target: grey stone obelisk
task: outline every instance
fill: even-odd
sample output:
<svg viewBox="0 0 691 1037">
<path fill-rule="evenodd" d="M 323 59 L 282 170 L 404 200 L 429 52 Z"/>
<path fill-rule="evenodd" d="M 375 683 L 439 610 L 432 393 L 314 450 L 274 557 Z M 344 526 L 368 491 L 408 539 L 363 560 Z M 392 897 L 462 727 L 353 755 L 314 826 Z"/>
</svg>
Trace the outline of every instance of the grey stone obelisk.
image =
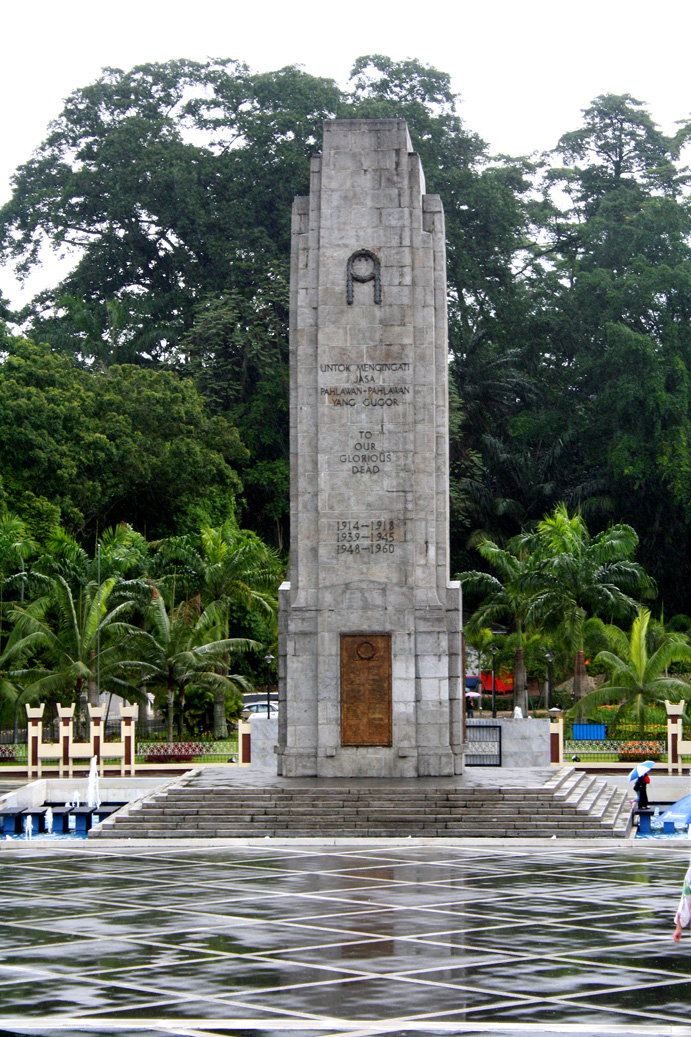
<svg viewBox="0 0 691 1037">
<path fill-rule="evenodd" d="M 290 330 L 291 544 L 290 580 L 280 590 L 278 772 L 285 776 L 405 776 L 454 774 L 462 770 L 461 587 L 449 581 L 448 378 L 444 216 L 439 196 L 425 194 L 423 173 L 403 120 L 333 120 L 325 124 L 322 156 L 312 159 L 310 196 L 296 198 L 293 209 Z"/>
</svg>

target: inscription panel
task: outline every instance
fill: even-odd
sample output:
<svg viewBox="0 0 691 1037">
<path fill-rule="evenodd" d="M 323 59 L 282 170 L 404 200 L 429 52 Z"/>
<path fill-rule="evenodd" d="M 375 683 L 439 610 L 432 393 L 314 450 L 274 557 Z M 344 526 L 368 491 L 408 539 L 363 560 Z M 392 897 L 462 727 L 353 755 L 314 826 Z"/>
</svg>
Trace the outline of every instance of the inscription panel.
<svg viewBox="0 0 691 1037">
<path fill-rule="evenodd" d="M 401 540 L 401 522 L 397 522 L 392 518 L 368 518 L 348 520 L 336 520 L 335 527 L 336 552 L 338 556 L 347 555 L 362 555 L 368 557 L 380 555 L 394 554 L 396 549 L 395 540 Z"/>
<path fill-rule="evenodd" d="M 341 636 L 340 682 L 341 704 L 341 745 L 346 746 L 383 746 L 388 747 L 392 745 L 392 689 L 391 634 L 345 634 Z"/>
<path fill-rule="evenodd" d="M 322 403 L 320 440 L 321 514 L 330 520 L 321 526 L 320 563 L 322 567 L 335 558 L 341 570 L 366 567 L 377 580 L 386 569 L 390 578 L 403 578 L 403 568 L 412 564 L 406 541 L 407 510 L 414 477 L 414 393 L 413 369 L 408 346 L 372 342 L 353 347 L 351 357 L 340 356 L 341 350 L 330 345 L 322 352 L 323 361 L 319 365 L 319 392 Z M 333 573 L 329 572 L 328 581 L 333 581 Z"/>
</svg>

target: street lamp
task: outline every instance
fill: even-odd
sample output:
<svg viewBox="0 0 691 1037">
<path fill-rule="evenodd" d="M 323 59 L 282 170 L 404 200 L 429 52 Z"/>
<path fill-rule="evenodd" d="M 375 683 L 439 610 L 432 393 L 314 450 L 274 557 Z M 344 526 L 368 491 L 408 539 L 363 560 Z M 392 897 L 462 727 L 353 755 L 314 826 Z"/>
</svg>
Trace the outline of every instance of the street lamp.
<svg viewBox="0 0 691 1037">
<path fill-rule="evenodd" d="M 494 645 L 490 648 L 492 656 L 492 717 L 496 719 L 496 655 L 499 649 Z"/>
<path fill-rule="evenodd" d="M 274 660 L 274 656 L 270 653 L 266 653 L 264 660 L 267 666 L 267 681 L 266 685 L 267 697 L 267 721 L 270 717 L 270 671 L 271 665 Z"/>
<path fill-rule="evenodd" d="M 552 691 L 552 670 L 553 654 L 550 650 L 546 650 L 545 655 L 548 665 L 547 688 L 546 701 L 545 708 L 549 711 Z"/>
</svg>

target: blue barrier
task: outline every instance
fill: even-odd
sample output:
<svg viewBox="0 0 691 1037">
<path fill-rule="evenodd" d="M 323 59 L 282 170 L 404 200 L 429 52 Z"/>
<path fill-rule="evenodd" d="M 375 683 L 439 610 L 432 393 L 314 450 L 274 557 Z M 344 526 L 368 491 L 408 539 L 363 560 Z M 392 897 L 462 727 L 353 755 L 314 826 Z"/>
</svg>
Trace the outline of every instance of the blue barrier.
<svg viewBox="0 0 691 1037">
<path fill-rule="evenodd" d="M 573 723 L 572 740 L 604 740 L 606 736 L 606 725 L 599 723 L 591 723 L 579 724 Z"/>
</svg>

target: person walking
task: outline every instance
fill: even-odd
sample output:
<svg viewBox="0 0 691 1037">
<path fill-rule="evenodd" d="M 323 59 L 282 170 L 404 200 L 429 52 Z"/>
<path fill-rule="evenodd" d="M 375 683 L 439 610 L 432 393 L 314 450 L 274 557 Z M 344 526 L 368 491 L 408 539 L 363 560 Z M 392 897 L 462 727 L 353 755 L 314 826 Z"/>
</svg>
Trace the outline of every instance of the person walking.
<svg viewBox="0 0 691 1037">
<path fill-rule="evenodd" d="M 678 908 L 675 917 L 675 929 L 673 935 L 673 941 L 678 942 L 681 940 L 682 932 L 685 927 L 691 923 L 691 862 L 683 879 L 682 892 Z"/>
<path fill-rule="evenodd" d="M 637 793 L 638 801 L 638 809 L 647 809 L 649 805 L 647 793 L 647 786 L 650 782 L 650 779 L 647 773 L 641 775 L 634 784 L 633 789 Z"/>
</svg>

